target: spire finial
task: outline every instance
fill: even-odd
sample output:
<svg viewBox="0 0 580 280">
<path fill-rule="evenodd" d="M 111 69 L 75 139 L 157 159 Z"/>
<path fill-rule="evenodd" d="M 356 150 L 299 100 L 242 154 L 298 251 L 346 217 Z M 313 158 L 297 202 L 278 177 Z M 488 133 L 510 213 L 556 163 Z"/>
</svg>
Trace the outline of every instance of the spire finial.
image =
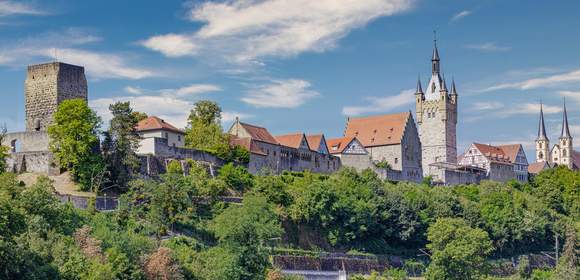
<svg viewBox="0 0 580 280">
<path fill-rule="evenodd" d="M 540 117 L 538 129 L 538 136 L 537 140 L 548 140 L 545 129 L 544 117 L 543 110 L 543 104 L 541 100 L 540 101 Z"/>
<path fill-rule="evenodd" d="M 561 138 L 571 138 L 571 135 L 569 129 L 567 114 L 566 103 L 565 96 L 564 98 L 564 102 L 563 115 L 562 130 L 560 139 Z"/>
<path fill-rule="evenodd" d="M 436 32 L 434 29 L 434 45 L 432 57 L 432 71 L 433 75 L 438 74 L 440 71 L 440 59 L 437 46 L 437 41 Z"/>
<path fill-rule="evenodd" d="M 423 92 L 421 82 L 420 75 L 418 75 L 417 86 L 416 90 L 416 94 L 423 94 Z"/>
</svg>

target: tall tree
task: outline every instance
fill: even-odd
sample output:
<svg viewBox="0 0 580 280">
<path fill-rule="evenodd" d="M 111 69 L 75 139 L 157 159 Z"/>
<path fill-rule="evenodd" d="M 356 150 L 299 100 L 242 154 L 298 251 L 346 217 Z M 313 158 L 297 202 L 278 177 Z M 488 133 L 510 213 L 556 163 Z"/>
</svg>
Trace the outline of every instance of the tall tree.
<svg viewBox="0 0 580 280">
<path fill-rule="evenodd" d="M 493 251 L 493 247 L 487 233 L 480 229 L 470 227 L 463 219 L 457 218 L 441 218 L 429 227 L 428 234 L 428 239 L 431 243 L 426 246 L 432 251 L 431 262 L 427 270 L 427 279 L 478 279 L 484 273 L 486 257 Z"/>
<path fill-rule="evenodd" d="M 2 126 L 1 128 L 0 126 L 0 174 L 1 174 L 6 171 L 7 165 L 6 160 L 9 155 L 8 153 L 9 149 L 8 147 L 4 146 L 2 146 L 2 143 L 6 135 L 7 131 L 6 127 Z"/>
<path fill-rule="evenodd" d="M 186 130 L 186 135 L 185 139 L 187 147 L 210 152 L 220 155 L 224 155 L 229 153 L 229 145 L 227 136 L 223 133 L 221 125 L 221 113 L 222 111 L 218 104 L 212 101 L 204 100 L 195 103 L 194 108 L 191 112 L 188 121 L 188 126 Z"/>
<path fill-rule="evenodd" d="M 134 114 L 129 102 L 118 102 L 109 106 L 109 109 L 113 116 L 108 131 L 104 134 L 103 149 L 112 186 L 122 191 L 126 190 L 133 174 L 139 167 L 139 161 L 136 152 L 139 146 L 140 137 L 136 130 L 136 126 L 138 122 L 138 114 Z"/>
<path fill-rule="evenodd" d="M 80 99 L 70 99 L 62 102 L 59 106 L 54 116 L 54 122 L 48 129 L 48 133 L 50 137 L 50 150 L 53 152 L 58 163 L 61 168 L 69 170 L 74 180 L 82 185 L 83 189 L 89 189 L 95 175 L 100 173 L 103 168 L 102 158 L 98 152 L 99 146 L 99 140 L 98 135 L 101 122 L 100 118 L 88 106 L 87 101 Z"/>
</svg>

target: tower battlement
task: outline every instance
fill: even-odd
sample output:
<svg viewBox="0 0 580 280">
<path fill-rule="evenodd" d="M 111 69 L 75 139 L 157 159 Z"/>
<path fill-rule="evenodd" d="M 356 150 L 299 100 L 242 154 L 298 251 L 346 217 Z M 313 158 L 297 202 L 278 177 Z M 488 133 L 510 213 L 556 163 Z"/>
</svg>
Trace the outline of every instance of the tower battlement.
<svg viewBox="0 0 580 280">
<path fill-rule="evenodd" d="M 26 122 L 26 131 L 46 131 L 48 127 L 53 121 L 53 115 L 62 101 L 69 99 L 82 99 L 87 100 L 88 91 L 86 78 L 84 71 L 84 67 L 58 62 L 47 63 L 28 66 L 27 75 L 25 82 L 25 100 Z"/>
</svg>

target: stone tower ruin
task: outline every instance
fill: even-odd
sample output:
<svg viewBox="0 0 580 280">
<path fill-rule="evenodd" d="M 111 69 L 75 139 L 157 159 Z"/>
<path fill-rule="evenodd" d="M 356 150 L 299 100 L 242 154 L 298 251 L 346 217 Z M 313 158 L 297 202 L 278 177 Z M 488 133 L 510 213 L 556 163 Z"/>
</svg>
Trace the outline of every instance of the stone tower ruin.
<svg viewBox="0 0 580 280">
<path fill-rule="evenodd" d="M 53 62 L 49 63 L 33 65 L 28 66 L 27 75 L 25 82 L 25 96 L 26 132 L 39 131 L 46 131 L 53 120 L 53 115 L 62 101 L 69 99 L 82 99 L 87 100 L 88 91 L 87 86 L 87 82 L 84 71 L 84 67 L 58 62 Z"/>
</svg>

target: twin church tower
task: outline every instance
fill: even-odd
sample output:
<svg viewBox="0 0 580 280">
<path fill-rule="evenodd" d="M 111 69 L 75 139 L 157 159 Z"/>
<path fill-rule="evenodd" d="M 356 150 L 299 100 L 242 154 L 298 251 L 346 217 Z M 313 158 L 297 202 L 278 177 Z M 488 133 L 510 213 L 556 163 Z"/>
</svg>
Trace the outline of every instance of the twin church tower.
<svg viewBox="0 0 580 280">
<path fill-rule="evenodd" d="M 570 133 L 567 114 L 566 106 L 564 102 L 562 126 L 558 144 L 554 145 L 550 152 L 550 141 L 546 134 L 542 104 L 540 108 L 540 117 L 538 131 L 538 136 L 536 140 L 536 158 L 537 162 L 547 162 L 550 166 L 559 165 L 563 165 L 574 170 L 576 162 L 574 162 L 575 154 L 573 147 L 573 138 Z"/>
</svg>

